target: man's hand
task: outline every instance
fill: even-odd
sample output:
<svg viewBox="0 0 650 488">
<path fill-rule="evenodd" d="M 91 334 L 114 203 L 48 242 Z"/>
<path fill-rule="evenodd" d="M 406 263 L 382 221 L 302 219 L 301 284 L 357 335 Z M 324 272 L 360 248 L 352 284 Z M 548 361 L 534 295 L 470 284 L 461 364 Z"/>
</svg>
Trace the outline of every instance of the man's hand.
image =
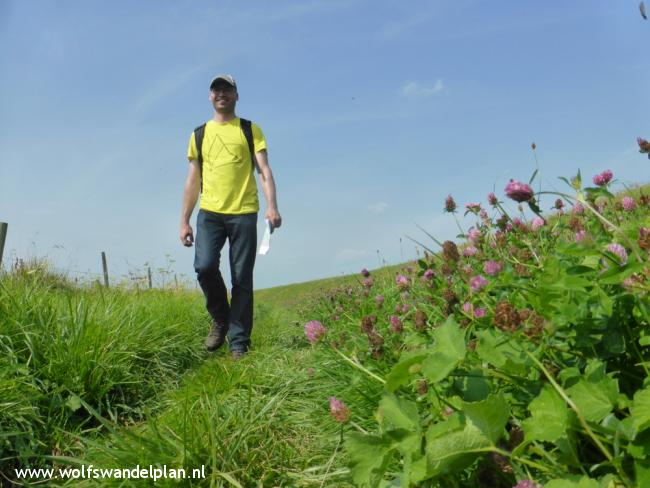
<svg viewBox="0 0 650 488">
<path fill-rule="evenodd" d="M 188 223 L 182 223 L 180 229 L 180 239 L 183 245 L 190 248 L 193 244 L 194 240 L 192 226 Z"/>
<path fill-rule="evenodd" d="M 269 220 L 272 226 L 272 230 L 273 229 L 281 227 L 282 219 L 277 209 L 271 208 L 270 208 L 266 210 L 265 218 Z"/>
</svg>

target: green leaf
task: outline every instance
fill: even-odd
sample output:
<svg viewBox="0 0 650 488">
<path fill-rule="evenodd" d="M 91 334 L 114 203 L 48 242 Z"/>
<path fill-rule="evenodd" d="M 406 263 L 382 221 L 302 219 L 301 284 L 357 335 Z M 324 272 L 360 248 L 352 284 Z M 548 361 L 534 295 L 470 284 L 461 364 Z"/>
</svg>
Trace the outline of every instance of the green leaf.
<svg viewBox="0 0 650 488">
<path fill-rule="evenodd" d="M 433 332 L 434 347 L 429 350 L 428 357 L 424 360 L 422 372 L 427 379 L 432 383 L 437 383 L 446 377 L 465 358 L 466 348 L 464 332 L 460 328 L 451 315 L 444 324 Z"/>
<path fill-rule="evenodd" d="M 564 435 L 569 425 L 569 410 L 563 399 L 560 396 L 550 385 L 546 385 L 540 393 L 529 405 L 529 409 L 531 413 L 531 418 L 525 419 L 522 424 L 525 434 L 525 438 L 530 441 L 535 440 L 553 442 Z"/>
<path fill-rule="evenodd" d="M 392 443 L 387 439 L 383 437 L 371 436 L 354 432 L 347 435 L 346 444 L 346 448 L 351 460 L 350 468 L 352 477 L 357 486 L 376 488 L 387 468 L 391 458 L 390 454 L 394 451 Z"/>
<path fill-rule="evenodd" d="M 400 361 L 396 364 L 393 367 L 386 377 L 386 388 L 389 392 L 393 392 L 398 388 L 408 382 L 411 376 L 409 369 L 415 364 L 421 363 L 427 356 L 427 354 L 420 351 L 416 352 L 410 352 L 402 354 Z"/>
<path fill-rule="evenodd" d="M 639 433 L 650 427 L 650 387 L 646 387 L 646 388 L 635 393 L 630 410 L 634 423 Z"/>
<path fill-rule="evenodd" d="M 426 452 L 427 462 L 427 476 L 436 476 L 446 473 L 454 473 L 470 465 L 479 456 L 487 452 L 491 444 L 490 440 L 472 423 L 468 422 L 463 429 L 451 432 L 443 436 L 435 436 L 427 434 Z"/>
<path fill-rule="evenodd" d="M 480 358 L 492 365 L 505 371 L 520 374 L 527 374 L 532 362 L 525 352 L 523 343 L 518 342 L 513 340 L 503 332 L 494 329 L 490 330 L 487 329 L 476 333 L 479 339 L 476 350 Z"/>
<path fill-rule="evenodd" d="M 544 488 L 600 488 L 598 481 L 592 479 L 585 476 L 575 481 L 570 478 L 564 479 L 558 479 L 550 481 L 544 485 Z"/>
<path fill-rule="evenodd" d="M 567 393 L 584 416 L 586 420 L 594 422 L 599 422 L 612 411 L 618 397 L 618 385 L 617 380 L 605 376 L 597 381 L 588 381 L 583 378 L 579 380 L 576 384 L 567 389 Z"/>
<path fill-rule="evenodd" d="M 650 462 L 646 461 L 646 462 L 636 460 L 634 464 L 636 481 L 638 487 L 646 487 L 650 486 Z"/>
<path fill-rule="evenodd" d="M 79 409 L 82 405 L 81 400 L 77 395 L 71 394 L 68 398 L 65 403 L 65 405 L 73 411 L 73 412 Z"/>
<path fill-rule="evenodd" d="M 463 400 L 470 402 L 480 401 L 486 399 L 491 392 L 490 382 L 486 376 L 484 376 L 481 369 L 474 369 L 469 371 L 467 375 L 458 381 L 458 387 L 461 391 Z"/>
<path fill-rule="evenodd" d="M 641 336 L 639 340 L 639 344 L 642 346 L 649 346 L 650 344 L 650 334 L 646 335 L 645 334 L 645 332 L 643 332 L 644 335 Z"/>
<path fill-rule="evenodd" d="M 466 415 L 477 428 L 494 444 L 503 436 L 510 414 L 510 409 L 501 392 L 497 395 L 491 395 L 486 399 L 480 402 L 464 403 L 463 408 Z"/>
<path fill-rule="evenodd" d="M 541 213 L 541 211 L 539 207 L 533 200 L 528 200 L 527 203 L 530 209 L 536 214 L 540 215 Z"/>
<path fill-rule="evenodd" d="M 539 170 L 537 169 L 536 168 L 532 175 L 530 179 L 528 184 L 531 186 L 535 178 L 538 173 Z"/>
<path fill-rule="evenodd" d="M 417 407 L 415 403 L 406 399 L 402 399 L 390 394 L 385 394 L 379 403 L 378 414 L 382 424 L 386 423 L 394 429 L 404 429 L 410 432 L 420 432 L 420 419 Z"/>
<path fill-rule="evenodd" d="M 629 277 L 633 274 L 644 270 L 646 264 L 640 263 L 628 263 L 623 266 L 612 266 L 606 271 L 602 273 L 598 279 L 598 282 L 602 284 L 619 284 Z M 618 259 L 617 255 L 614 259 Z"/>
</svg>

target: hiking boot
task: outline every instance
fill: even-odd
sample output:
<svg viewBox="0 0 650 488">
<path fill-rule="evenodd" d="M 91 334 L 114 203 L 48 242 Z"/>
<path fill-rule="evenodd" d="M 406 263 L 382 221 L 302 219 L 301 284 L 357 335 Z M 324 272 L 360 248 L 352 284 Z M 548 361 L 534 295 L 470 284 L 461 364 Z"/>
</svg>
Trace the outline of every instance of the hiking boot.
<svg viewBox="0 0 650 488">
<path fill-rule="evenodd" d="M 213 322 L 211 329 L 208 335 L 205 340 L 205 346 L 208 351 L 214 351 L 221 347 L 224 344 L 229 327 L 228 324 L 220 324 Z"/>
<path fill-rule="evenodd" d="M 241 350 L 234 350 L 232 351 L 231 352 L 231 357 L 233 361 L 237 361 L 243 358 L 247 353 L 247 351 Z"/>
</svg>

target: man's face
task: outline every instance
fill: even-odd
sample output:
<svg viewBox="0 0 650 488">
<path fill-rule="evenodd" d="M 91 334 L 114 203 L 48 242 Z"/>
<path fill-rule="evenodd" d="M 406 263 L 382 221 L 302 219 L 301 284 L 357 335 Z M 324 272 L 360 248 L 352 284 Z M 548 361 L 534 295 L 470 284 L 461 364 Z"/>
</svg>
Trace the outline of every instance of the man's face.
<svg viewBox="0 0 650 488">
<path fill-rule="evenodd" d="M 229 113 L 234 111 L 235 105 L 238 98 L 238 94 L 235 88 L 231 85 L 223 81 L 219 81 L 211 87 L 209 98 L 216 111 Z"/>
</svg>

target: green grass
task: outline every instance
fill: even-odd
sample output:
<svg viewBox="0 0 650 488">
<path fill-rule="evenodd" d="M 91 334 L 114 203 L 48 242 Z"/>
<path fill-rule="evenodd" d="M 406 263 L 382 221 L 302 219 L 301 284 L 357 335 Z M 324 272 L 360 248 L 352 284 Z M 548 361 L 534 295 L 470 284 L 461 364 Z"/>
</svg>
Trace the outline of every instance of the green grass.
<svg viewBox="0 0 650 488">
<path fill-rule="evenodd" d="M 252 351 L 241 361 L 233 363 L 223 349 L 209 355 L 201 346 L 209 325 L 200 292 L 152 290 L 144 292 L 99 288 L 79 289 L 39 266 L 27 272 L 3 276 L 0 286 L 0 347 L 6 352 L 0 360 L 0 472 L 11 480 L 14 467 L 60 467 L 92 464 L 96 467 L 127 468 L 152 465 L 193 468 L 205 465 L 210 478 L 201 481 L 187 480 L 180 486 L 349 486 L 338 426 L 328 415 L 328 397 L 343 384 L 366 391 L 363 401 L 373 402 L 381 392 L 364 378 L 320 355 L 304 338 L 299 308 L 342 283 L 338 278 L 257 291 Z M 101 486 L 141 486 L 141 479 L 125 485 L 123 480 L 103 480 Z M 356 283 L 357 277 L 345 277 L 343 283 Z M 69 480 L 69 486 L 83 486 L 80 480 Z M 95 480 L 85 480 L 86 485 L 98 485 Z"/>
</svg>

